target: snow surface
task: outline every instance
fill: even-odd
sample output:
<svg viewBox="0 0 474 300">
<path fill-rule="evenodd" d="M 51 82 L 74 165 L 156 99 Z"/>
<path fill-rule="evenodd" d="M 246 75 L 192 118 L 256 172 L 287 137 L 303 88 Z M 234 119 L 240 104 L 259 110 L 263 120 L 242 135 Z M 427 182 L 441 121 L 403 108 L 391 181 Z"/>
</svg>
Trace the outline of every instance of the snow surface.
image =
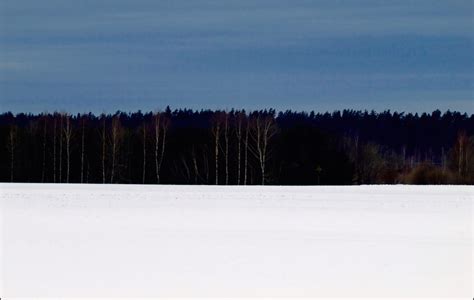
<svg viewBox="0 0 474 300">
<path fill-rule="evenodd" d="M 0 184 L 2 244 L 0 248 L 2 296 L 76 297 L 221 296 L 317 296 L 452 297 L 459 296 L 472 297 L 473 275 L 473 186 L 405 186 L 285 187 L 80 185 Z"/>
</svg>

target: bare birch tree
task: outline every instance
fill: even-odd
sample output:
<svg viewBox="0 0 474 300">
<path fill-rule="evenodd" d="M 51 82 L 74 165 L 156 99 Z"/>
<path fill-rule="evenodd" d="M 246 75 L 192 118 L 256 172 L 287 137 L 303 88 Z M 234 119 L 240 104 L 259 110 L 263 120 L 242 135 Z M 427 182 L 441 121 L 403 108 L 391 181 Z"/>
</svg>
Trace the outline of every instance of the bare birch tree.
<svg viewBox="0 0 474 300">
<path fill-rule="evenodd" d="M 179 157 L 182 166 L 179 164 L 174 168 L 178 171 L 177 174 L 181 174 L 179 175 L 183 178 L 185 183 L 190 183 L 191 179 L 191 173 L 189 169 L 188 163 L 184 154 Z"/>
<path fill-rule="evenodd" d="M 466 151 L 468 139 L 466 134 L 464 131 L 459 133 L 457 138 L 458 158 L 458 175 L 461 176 L 466 172 L 464 172 L 467 166 L 467 158 Z"/>
<path fill-rule="evenodd" d="M 82 121 L 81 140 L 81 165 L 80 182 L 83 183 L 84 181 L 84 159 L 85 141 L 85 116 L 82 116 Z"/>
<path fill-rule="evenodd" d="M 465 153 L 465 173 L 466 175 L 470 174 L 471 178 L 474 174 L 471 171 L 472 160 L 474 145 L 474 138 L 472 135 L 469 139 L 469 137 L 466 137 L 467 141 L 465 142 L 467 143 Z"/>
<path fill-rule="evenodd" d="M 155 164 L 156 178 L 158 185 L 160 182 L 160 174 L 161 166 L 163 161 L 164 153 L 165 153 L 166 137 L 167 133 L 170 122 L 168 118 L 164 116 L 159 112 L 155 112 L 154 117 L 154 126 L 155 158 Z M 160 144 L 160 138 L 161 140 L 161 147 Z"/>
<path fill-rule="evenodd" d="M 359 136 L 357 133 L 356 136 L 354 138 L 354 143 L 355 147 L 354 152 L 355 172 L 355 178 L 353 178 L 353 180 L 355 184 L 359 184 L 361 179 L 359 159 L 360 155 L 359 154 Z"/>
<path fill-rule="evenodd" d="M 114 183 L 115 178 L 116 174 L 116 170 L 119 150 L 120 148 L 123 132 L 119 117 L 117 114 L 116 116 L 114 116 L 112 120 L 111 137 L 111 170 L 110 183 Z"/>
<path fill-rule="evenodd" d="M 245 115 L 246 123 L 245 139 L 244 146 L 245 151 L 244 154 L 244 185 L 247 185 L 248 165 L 248 157 L 249 133 L 250 125 L 249 118 L 246 116 Z"/>
<path fill-rule="evenodd" d="M 15 163 L 15 153 L 17 145 L 17 135 L 18 129 L 16 125 L 11 125 L 10 128 L 8 136 L 8 141 L 7 145 L 8 151 L 10 155 L 10 181 L 13 182 L 14 178 L 14 173 L 15 173 L 14 169 Z"/>
<path fill-rule="evenodd" d="M 44 183 L 45 178 L 46 160 L 46 142 L 47 124 L 47 115 L 45 114 L 44 113 L 42 118 L 43 120 L 43 136 L 42 140 L 43 144 L 42 163 L 42 169 L 41 182 Z"/>
<path fill-rule="evenodd" d="M 194 145 L 193 144 L 191 152 L 191 156 L 193 164 L 194 170 L 194 184 L 196 184 L 198 183 L 198 179 L 200 176 L 200 174 L 196 157 L 196 154 Z"/>
<path fill-rule="evenodd" d="M 229 152 L 229 113 L 225 112 L 224 113 L 224 133 L 225 147 L 224 151 L 225 159 L 225 185 L 228 185 L 229 181 L 229 158 L 228 160 Z"/>
<path fill-rule="evenodd" d="M 59 183 L 62 183 L 62 162 L 63 144 L 63 132 L 64 128 L 63 123 L 63 113 L 60 113 L 59 118 L 60 116 L 60 121 L 59 140 Z"/>
<path fill-rule="evenodd" d="M 160 119 L 161 121 L 161 113 L 155 111 L 154 116 L 154 134 L 155 154 L 155 167 L 156 181 L 158 185 L 160 182 L 160 176 L 159 155 L 159 147 L 161 128 Z"/>
<path fill-rule="evenodd" d="M 72 132 L 71 119 L 70 115 L 66 114 L 64 116 L 65 118 L 66 126 L 64 129 L 64 136 L 66 145 L 66 183 L 69 183 L 70 169 L 70 152 L 71 142 Z"/>
<path fill-rule="evenodd" d="M 56 141 L 57 122 L 57 117 L 55 112 L 53 116 L 54 121 L 53 134 L 53 182 L 56 183 L 56 159 L 56 146 L 57 148 Z"/>
<path fill-rule="evenodd" d="M 219 152 L 220 142 L 219 142 L 221 131 L 221 122 L 222 122 L 219 111 L 214 116 L 211 130 L 214 138 L 214 151 L 215 157 L 214 155 L 215 161 L 215 185 L 219 185 Z"/>
<path fill-rule="evenodd" d="M 86 179 L 86 183 L 89 183 L 89 179 L 90 165 L 88 160 L 87 162 L 87 166 Z"/>
<path fill-rule="evenodd" d="M 261 184 L 265 186 L 266 178 L 266 163 L 269 157 L 269 151 L 268 147 L 270 139 L 276 134 L 277 130 L 276 123 L 274 117 L 270 115 L 264 116 L 257 115 L 252 121 L 250 135 L 253 141 L 254 142 L 249 144 L 249 150 L 255 157 L 259 163 L 261 174 Z"/>
<path fill-rule="evenodd" d="M 102 131 L 101 135 L 102 145 L 102 157 L 101 161 L 102 167 L 102 183 L 105 184 L 106 180 L 105 157 L 106 159 L 106 138 L 107 134 L 106 127 L 106 117 L 103 113 L 101 117 L 102 119 Z"/>
<path fill-rule="evenodd" d="M 203 164 L 203 181 L 207 184 L 209 184 L 210 173 L 209 160 L 209 149 L 205 145 L 203 149 L 201 152 L 202 155 L 201 156 Z"/>
<path fill-rule="evenodd" d="M 242 133 L 242 124 L 245 114 L 242 112 L 237 112 L 236 117 L 236 127 L 237 147 L 237 185 L 240 185 L 241 179 L 241 153 Z"/>
<path fill-rule="evenodd" d="M 146 176 L 146 140 L 147 136 L 146 129 L 146 124 L 147 123 L 143 122 L 142 131 L 143 150 L 143 154 L 142 179 L 142 184 L 146 183 L 145 182 Z"/>
</svg>

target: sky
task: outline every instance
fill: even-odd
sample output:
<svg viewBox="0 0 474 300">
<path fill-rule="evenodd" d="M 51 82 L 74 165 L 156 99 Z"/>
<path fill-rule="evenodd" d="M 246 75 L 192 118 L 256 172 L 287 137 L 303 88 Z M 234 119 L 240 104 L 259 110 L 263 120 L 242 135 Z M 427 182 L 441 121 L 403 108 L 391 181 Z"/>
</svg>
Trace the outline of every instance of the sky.
<svg viewBox="0 0 474 300">
<path fill-rule="evenodd" d="M 474 114 L 473 70 L 474 64 L 474 0 L 346 0 L 236 0 L 232 1 L 220 0 L 0 0 L 0 111 L 29 112 L 59 111 L 80 112 L 150 111 L 162 109 L 169 105 L 173 108 L 248 109 L 274 108 L 280 110 L 331 111 L 341 109 L 386 110 L 412 112 L 456 110 Z"/>
</svg>

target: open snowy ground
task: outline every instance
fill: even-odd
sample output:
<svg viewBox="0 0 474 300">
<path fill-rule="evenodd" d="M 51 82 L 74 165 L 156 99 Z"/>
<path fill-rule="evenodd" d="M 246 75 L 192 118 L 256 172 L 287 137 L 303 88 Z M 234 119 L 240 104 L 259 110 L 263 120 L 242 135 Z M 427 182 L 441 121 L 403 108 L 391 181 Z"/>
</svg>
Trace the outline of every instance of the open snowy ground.
<svg viewBox="0 0 474 300">
<path fill-rule="evenodd" d="M 2 272 L 0 276 L 4 296 L 78 297 L 217 296 L 317 296 L 452 297 L 459 296 L 472 297 L 473 275 L 473 203 L 474 187 L 422 186 L 304 187 L 238 187 L 174 186 L 6 184 L 0 184 L 2 243 L 0 249 Z"/>
</svg>

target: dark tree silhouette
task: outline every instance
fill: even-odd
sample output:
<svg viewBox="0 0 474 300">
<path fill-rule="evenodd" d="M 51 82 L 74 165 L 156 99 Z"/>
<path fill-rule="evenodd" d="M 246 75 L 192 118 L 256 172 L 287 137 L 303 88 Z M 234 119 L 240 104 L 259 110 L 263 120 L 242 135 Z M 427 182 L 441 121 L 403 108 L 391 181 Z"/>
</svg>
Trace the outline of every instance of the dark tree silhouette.
<svg viewBox="0 0 474 300">
<path fill-rule="evenodd" d="M 37 115 L 4 113 L 0 115 L 0 138 L 4 143 L 0 150 L 0 180 L 20 182 L 129 183 L 202 184 L 275 184 L 290 185 L 322 184 L 431 183 L 474 184 L 474 116 L 451 111 L 420 114 L 346 110 L 329 113 L 302 112 L 265 110 L 248 112 L 232 110 L 226 112 L 206 110 L 196 111 L 186 109 L 174 110 L 168 108 L 163 112 L 103 114 L 99 116 L 91 114 L 44 113 Z"/>
</svg>

